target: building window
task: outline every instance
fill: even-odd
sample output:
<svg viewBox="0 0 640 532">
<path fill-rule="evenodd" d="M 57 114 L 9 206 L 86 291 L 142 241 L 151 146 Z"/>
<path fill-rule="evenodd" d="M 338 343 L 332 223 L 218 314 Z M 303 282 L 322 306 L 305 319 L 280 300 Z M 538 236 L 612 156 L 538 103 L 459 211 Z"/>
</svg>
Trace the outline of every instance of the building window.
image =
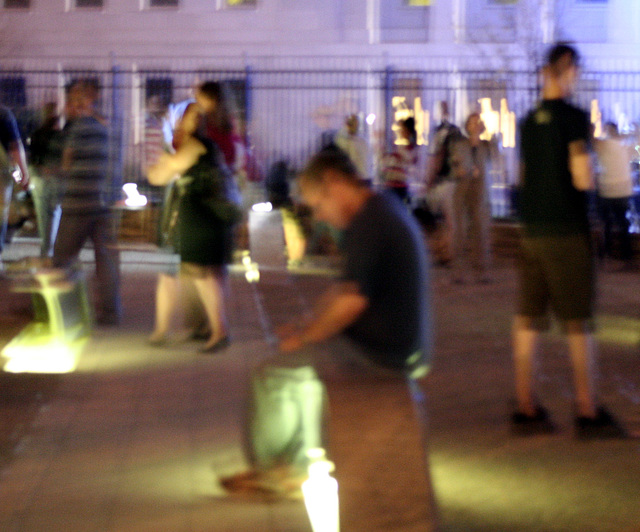
<svg viewBox="0 0 640 532">
<path fill-rule="evenodd" d="M 429 4 L 423 2 L 419 3 L 415 0 L 388 0 L 379 3 L 379 20 L 380 42 L 406 42 L 415 43 L 427 41 L 429 29 L 429 18 L 431 7 Z"/>
<path fill-rule="evenodd" d="M 4 0 L 4 7 L 7 8 L 12 8 L 29 9 L 30 7 L 30 0 Z"/>
<path fill-rule="evenodd" d="M 24 77 L 20 76 L 10 76 L 1 78 L 0 79 L 0 102 L 4 105 L 12 109 L 25 107 L 27 102 L 26 93 L 26 81 Z"/>
<path fill-rule="evenodd" d="M 104 2 L 102 1 L 104 0 L 75 0 L 75 7 L 79 9 L 82 8 L 99 8 L 103 7 Z"/>
<path fill-rule="evenodd" d="M 161 102 L 167 104 L 173 101 L 173 79 L 166 77 L 147 77 L 145 85 L 145 94 L 146 100 L 154 96 L 159 97 Z"/>
<path fill-rule="evenodd" d="M 257 0 L 222 0 L 222 8 L 253 8 L 257 7 Z"/>
<path fill-rule="evenodd" d="M 150 8 L 159 7 L 178 7 L 179 5 L 179 0 L 149 0 L 149 6 Z"/>
</svg>

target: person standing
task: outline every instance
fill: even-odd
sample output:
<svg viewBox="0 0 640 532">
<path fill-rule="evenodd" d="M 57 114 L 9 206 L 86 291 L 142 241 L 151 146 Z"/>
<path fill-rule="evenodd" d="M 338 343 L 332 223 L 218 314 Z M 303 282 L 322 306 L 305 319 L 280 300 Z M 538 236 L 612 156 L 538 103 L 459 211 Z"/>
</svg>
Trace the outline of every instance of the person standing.
<svg viewBox="0 0 640 532">
<path fill-rule="evenodd" d="M 418 178 L 420 158 L 414 117 L 409 117 L 398 122 L 398 140 L 391 152 L 385 155 L 383 163 L 382 175 L 384 188 L 394 193 L 407 205 L 412 205 L 412 186 L 416 184 Z"/>
<path fill-rule="evenodd" d="M 469 235 L 472 254 L 472 263 L 476 281 L 483 283 L 490 281 L 487 273 L 489 261 L 490 249 L 489 233 L 491 216 L 487 195 L 487 186 L 486 182 L 489 166 L 494 155 L 492 143 L 479 139 L 484 130 L 484 125 L 478 113 L 471 113 L 466 121 L 465 127 L 468 137 L 461 136 L 453 141 L 451 147 L 450 166 L 455 186 L 453 196 L 453 210 L 454 214 L 453 231 L 453 282 L 462 284 L 467 280 L 465 276 L 465 250 L 467 242 L 467 235 Z"/>
<path fill-rule="evenodd" d="M 9 212 L 16 176 L 15 172 L 18 171 L 17 179 L 21 187 L 27 189 L 29 182 L 29 175 L 24 147 L 14 114 L 7 108 L 0 105 L 0 270 L 2 266 L 1 254 L 5 243 L 8 225 Z"/>
<path fill-rule="evenodd" d="M 53 253 L 53 266 L 65 268 L 76 262 L 85 243 L 89 240 L 93 242 L 97 282 L 98 300 L 96 322 L 101 325 L 118 325 L 122 317 L 120 286 L 120 261 L 111 206 L 111 195 L 109 177 L 109 134 L 107 128 L 97 117 L 96 105 L 98 92 L 95 82 L 79 80 L 70 87 L 68 108 L 71 124 L 65 136 L 62 154 L 61 173 L 63 190 L 61 200 L 62 214 Z"/>
<path fill-rule="evenodd" d="M 371 151 L 366 139 L 359 135 L 360 123 L 358 116 L 355 114 L 351 114 L 346 117 L 344 126 L 337 134 L 334 141 L 337 147 L 346 153 L 355 165 L 358 172 L 363 180 L 370 182 L 372 177 L 371 160 Z"/>
<path fill-rule="evenodd" d="M 632 266 L 633 254 L 629 222 L 627 216 L 633 191 L 630 163 L 630 155 L 620 138 L 616 124 L 609 122 L 604 125 L 605 138 L 596 141 L 595 146 L 600 169 L 596 179 L 598 211 L 604 226 L 604 253 L 611 256 L 613 252 L 613 240 L 615 233 L 619 235 L 620 249 L 620 257 L 628 267 Z"/>
<path fill-rule="evenodd" d="M 588 215 L 588 191 L 594 189 L 589 146 L 591 136 L 588 114 L 567 102 L 577 81 L 579 62 L 578 52 L 571 46 L 559 43 L 549 50 L 543 72 L 542 100 L 526 117 L 521 125 L 519 213 L 522 225 L 521 253 L 519 265 L 519 294 L 516 315 L 513 324 L 513 354 L 515 369 L 516 409 L 511 418 L 513 433 L 523 435 L 553 432 L 556 428 L 546 409 L 539 404 L 534 389 L 534 363 L 540 329 L 546 325 L 547 312 L 550 307 L 563 327 L 568 343 L 572 367 L 575 398 L 575 433 L 578 438 L 623 437 L 626 433 L 613 416 L 599 401 L 596 378 L 596 351 L 592 333 L 595 296 L 595 272 Z"/>
<path fill-rule="evenodd" d="M 461 129 L 450 121 L 449 107 L 447 101 L 440 101 L 440 110 L 441 120 L 435 130 L 426 178 L 426 193 L 427 203 L 431 211 L 441 216 L 442 235 L 438 243 L 438 255 L 441 262 L 445 263 L 450 261 L 453 254 L 453 237 L 454 223 L 453 200 L 454 182 L 451 174 L 450 159 L 450 147 L 454 140 L 462 136 Z"/>
</svg>

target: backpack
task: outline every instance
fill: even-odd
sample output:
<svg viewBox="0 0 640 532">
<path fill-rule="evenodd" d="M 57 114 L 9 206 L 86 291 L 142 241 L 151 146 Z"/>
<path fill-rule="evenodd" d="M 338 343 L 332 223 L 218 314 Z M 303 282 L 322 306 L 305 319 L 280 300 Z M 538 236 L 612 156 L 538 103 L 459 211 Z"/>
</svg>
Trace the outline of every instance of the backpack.
<svg viewBox="0 0 640 532">
<path fill-rule="evenodd" d="M 456 126 L 451 124 L 448 124 L 437 131 L 435 135 L 438 135 L 442 129 L 446 128 L 446 132 L 442 141 L 435 154 L 436 160 L 434 171 L 438 181 L 446 179 L 450 176 L 451 170 L 450 163 L 451 147 L 454 141 L 462 136 L 460 129 Z"/>
</svg>

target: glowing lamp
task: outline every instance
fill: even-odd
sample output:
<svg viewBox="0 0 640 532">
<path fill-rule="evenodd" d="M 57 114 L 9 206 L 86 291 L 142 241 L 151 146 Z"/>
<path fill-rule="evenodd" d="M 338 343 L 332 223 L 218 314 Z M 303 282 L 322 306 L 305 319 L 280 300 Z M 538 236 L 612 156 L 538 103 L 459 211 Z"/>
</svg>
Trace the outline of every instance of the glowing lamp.
<svg viewBox="0 0 640 532">
<path fill-rule="evenodd" d="M 140 194 L 137 188 L 137 184 L 133 183 L 127 183 L 122 186 L 123 191 L 125 194 L 125 206 L 132 208 L 142 207 L 147 204 L 147 200 L 146 196 Z"/>
<path fill-rule="evenodd" d="M 244 252 L 242 259 L 242 264 L 245 269 L 245 279 L 250 283 L 255 283 L 259 282 L 260 278 L 260 273 L 258 263 L 254 262 L 251 258 L 248 252 Z"/>
<path fill-rule="evenodd" d="M 269 202 L 264 202 L 262 203 L 253 204 L 252 209 L 255 212 L 271 212 L 273 207 L 271 203 Z"/>
<path fill-rule="evenodd" d="M 311 449 L 307 452 L 311 462 L 308 468 L 309 478 L 302 483 L 302 490 L 306 509 L 309 517 L 313 532 L 339 532 L 339 510 L 338 487 L 337 480 L 329 475 L 334 469 L 333 463 L 325 459 L 325 449 Z"/>
</svg>

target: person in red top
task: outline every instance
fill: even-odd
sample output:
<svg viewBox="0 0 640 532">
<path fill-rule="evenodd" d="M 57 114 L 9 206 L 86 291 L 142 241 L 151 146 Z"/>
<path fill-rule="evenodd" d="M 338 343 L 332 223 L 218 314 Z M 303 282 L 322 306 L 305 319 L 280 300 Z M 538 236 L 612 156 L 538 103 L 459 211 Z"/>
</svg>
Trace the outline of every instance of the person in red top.
<svg viewBox="0 0 640 532">
<path fill-rule="evenodd" d="M 236 144 L 237 140 L 233 130 L 233 126 L 229 111 L 227 106 L 223 88 L 220 82 L 210 81 L 202 84 L 196 91 L 196 103 L 203 115 L 205 132 L 206 136 L 216 143 L 223 155 L 227 165 L 233 172 L 236 162 Z"/>
<path fill-rule="evenodd" d="M 395 193 L 405 204 L 411 204 L 410 185 L 416 181 L 419 159 L 417 143 L 417 135 L 415 127 L 415 120 L 411 117 L 399 122 L 399 134 L 401 143 L 394 146 L 394 151 L 386 155 L 384 159 L 383 178 L 383 184 L 385 188 Z"/>
</svg>

